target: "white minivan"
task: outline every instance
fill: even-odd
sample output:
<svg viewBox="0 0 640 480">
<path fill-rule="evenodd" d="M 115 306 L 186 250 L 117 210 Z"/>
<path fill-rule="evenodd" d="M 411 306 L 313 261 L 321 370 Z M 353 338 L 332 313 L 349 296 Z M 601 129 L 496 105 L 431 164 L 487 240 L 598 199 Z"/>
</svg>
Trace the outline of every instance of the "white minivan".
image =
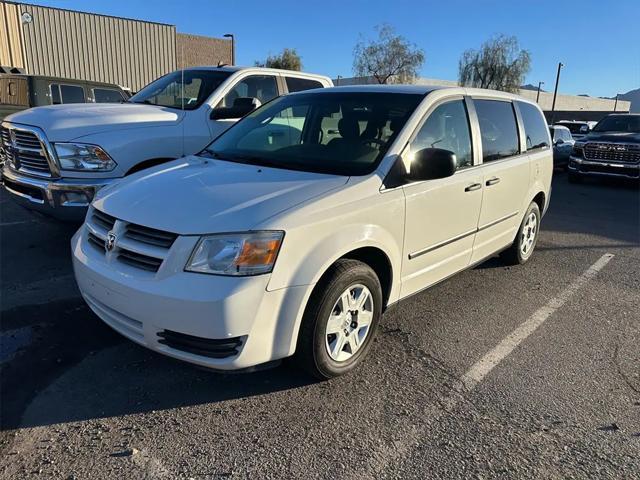
<svg viewBox="0 0 640 480">
<path fill-rule="evenodd" d="M 57 95 L 62 98 L 57 100 L 52 89 L 50 94 L 52 105 L 29 109 L 8 116 L 0 126 L 0 164 L 5 163 L 2 173 L 5 189 L 15 201 L 27 207 L 61 219 L 82 221 L 96 191 L 115 180 L 149 167 L 201 151 L 217 136 L 250 111 L 280 95 L 306 90 L 333 86 L 329 77 L 299 72 L 253 67 L 224 66 L 220 67 L 194 67 L 169 73 L 153 82 L 129 99 L 120 103 L 102 104 L 55 104 L 65 101 L 63 89 Z"/>
<path fill-rule="evenodd" d="M 543 114 L 535 103 L 514 95 L 486 90 L 408 86 L 358 86 L 331 88 L 282 96 L 245 117 L 199 153 L 134 175 L 100 191 L 72 243 L 73 264 L 80 291 L 91 309 L 106 323 L 131 340 L 163 354 L 213 369 L 243 369 L 297 355 L 300 364 L 319 378 L 335 377 L 352 369 L 368 353 L 383 311 L 392 305 L 500 252 L 509 263 L 526 263 L 535 249 L 542 216 L 549 202 L 553 163 L 550 137 Z"/>
</svg>

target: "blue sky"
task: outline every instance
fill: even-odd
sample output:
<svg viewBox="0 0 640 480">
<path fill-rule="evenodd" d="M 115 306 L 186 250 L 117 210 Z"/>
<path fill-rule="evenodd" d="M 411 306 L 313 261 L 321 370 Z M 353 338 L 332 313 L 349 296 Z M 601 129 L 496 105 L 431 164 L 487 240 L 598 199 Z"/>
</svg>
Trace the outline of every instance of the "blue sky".
<svg viewBox="0 0 640 480">
<path fill-rule="evenodd" d="M 564 62 L 559 91 L 563 93 L 610 96 L 640 87 L 640 0 L 521 1 L 511 0 L 444 1 L 374 0 L 325 0 L 309 2 L 304 0 L 188 0 L 176 1 L 112 0 L 106 1 L 58 0 L 37 0 L 30 3 L 175 24 L 179 32 L 215 36 L 230 32 L 237 37 L 237 63 L 246 65 L 280 51 L 285 47 L 296 48 L 302 57 L 305 70 L 332 76 L 352 76 L 352 49 L 361 35 L 373 36 L 373 26 L 386 22 L 425 51 L 426 59 L 421 76 L 456 80 L 459 57 L 466 48 L 478 48 L 482 42 L 494 34 L 517 35 L 522 47 L 532 52 L 532 68 L 524 83 L 545 82 L 545 89 L 552 90 L 558 61 Z"/>
</svg>

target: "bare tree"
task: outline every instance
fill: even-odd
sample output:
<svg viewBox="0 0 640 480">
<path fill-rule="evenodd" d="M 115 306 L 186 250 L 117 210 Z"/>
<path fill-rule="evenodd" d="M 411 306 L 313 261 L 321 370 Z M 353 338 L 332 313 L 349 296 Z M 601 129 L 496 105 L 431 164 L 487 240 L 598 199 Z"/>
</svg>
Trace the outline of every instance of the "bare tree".
<svg viewBox="0 0 640 480">
<path fill-rule="evenodd" d="M 302 68 L 302 61 L 295 48 L 293 49 L 285 48 L 280 55 L 269 55 L 264 62 L 255 61 L 255 66 L 289 70 L 300 71 Z"/>
<path fill-rule="evenodd" d="M 530 69 L 530 53 L 526 50 L 520 49 L 516 36 L 509 36 L 499 35 L 483 43 L 479 51 L 471 49 L 465 51 L 459 61 L 459 83 L 463 86 L 494 89 L 515 93 L 523 83 L 526 75 Z"/>
<path fill-rule="evenodd" d="M 378 38 L 374 40 L 367 40 L 361 39 L 354 48 L 354 53 L 353 71 L 356 76 L 365 77 L 372 76 L 379 84 L 396 83 L 412 83 L 416 77 L 418 71 L 424 62 L 425 58 L 424 51 L 408 41 L 402 36 L 397 34 L 392 26 L 383 23 L 375 28 L 378 34 Z"/>
</svg>

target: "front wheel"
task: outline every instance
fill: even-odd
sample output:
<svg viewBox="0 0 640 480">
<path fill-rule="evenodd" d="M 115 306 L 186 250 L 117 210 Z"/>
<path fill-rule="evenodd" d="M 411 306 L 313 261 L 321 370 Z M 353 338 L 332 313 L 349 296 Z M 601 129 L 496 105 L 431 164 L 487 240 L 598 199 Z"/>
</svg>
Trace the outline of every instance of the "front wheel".
<svg viewBox="0 0 640 480">
<path fill-rule="evenodd" d="M 509 249 L 503 252 L 502 257 L 507 263 L 516 265 L 526 263 L 531 256 L 536 246 L 538 237 L 541 217 L 540 210 L 536 202 L 532 202 L 529 206 L 523 219 L 515 239 L 513 243 Z"/>
<path fill-rule="evenodd" d="M 315 288 L 304 314 L 299 336 L 296 355 L 302 367 L 317 378 L 326 379 L 341 375 L 355 368 L 368 353 L 381 316 L 383 300 L 380 282 L 374 271 L 367 265 L 359 261 L 350 259 L 341 259 L 332 266 Z"/>
</svg>

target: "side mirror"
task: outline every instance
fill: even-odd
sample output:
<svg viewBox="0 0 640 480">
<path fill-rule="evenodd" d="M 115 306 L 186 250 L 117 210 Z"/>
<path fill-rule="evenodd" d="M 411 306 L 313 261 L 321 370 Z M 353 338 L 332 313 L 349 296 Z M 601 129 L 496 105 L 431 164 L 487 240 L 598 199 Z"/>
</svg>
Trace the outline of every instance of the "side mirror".
<svg viewBox="0 0 640 480">
<path fill-rule="evenodd" d="M 410 170 L 408 176 L 411 180 L 430 180 L 444 178 L 452 176 L 455 172 L 457 168 L 457 162 L 456 155 L 452 152 L 447 150 L 436 148 L 426 148 L 416 152 L 410 166 Z"/>
<path fill-rule="evenodd" d="M 241 118 L 250 113 L 261 105 L 261 103 L 257 98 L 251 97 L 239 97 L 234 100 L 232 107 L 221 107 L 215 108 L 211 111 L 210 118 L 213 120 Z"/>
<path fill-rule="evenodd" d="M 560 145 L 564 144 L 564 140 L 562 139 L 557 139 L 555 143 L 557 144 L 555 145 Z"/>
<path fill-rule="evenodd" d="M 580 127 L 580 133 L 585 133 L 585 134 L 589 132 L 590 130 L 589 126 L 588 125 L 584 125 Z"/>
</svg>

